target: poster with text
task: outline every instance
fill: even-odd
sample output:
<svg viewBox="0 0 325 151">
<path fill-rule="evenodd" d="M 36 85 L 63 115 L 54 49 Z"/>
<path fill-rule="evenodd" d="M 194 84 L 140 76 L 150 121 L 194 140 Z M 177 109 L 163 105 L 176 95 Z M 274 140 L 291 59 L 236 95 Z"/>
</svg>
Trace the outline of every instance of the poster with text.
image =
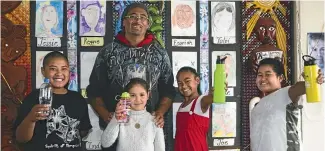
<svg viewBox="0 0 325 151">
<path fill-rule="evenodd" d="M 179 69 L 185 66 L 188 66 L 194 68 L 196 71 L 197 69 L 197 52 L 172 52 L 172 63 L 174 79 L 174 86 L 178 88 L 176 76 Z"/>
</svg>

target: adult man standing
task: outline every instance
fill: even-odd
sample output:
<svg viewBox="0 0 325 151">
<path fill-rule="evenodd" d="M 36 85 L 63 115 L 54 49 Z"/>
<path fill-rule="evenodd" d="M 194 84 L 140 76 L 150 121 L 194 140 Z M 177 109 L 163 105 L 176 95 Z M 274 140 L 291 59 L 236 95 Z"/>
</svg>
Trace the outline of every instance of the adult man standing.
<svg viewBox="0 0 325 151">
<path fill-rule="evenodd" d="M 131 3 L 124 11 L 122 15 L 122 31 L 118 34 L 116 36 L 114 41 L 103 48 L 99 53 L 96 59 L 89 81 L 89 85 L 87 88 L 87 95 L 92 101 L 91 105 L 100 117 L 100 125 L 103 129 L 111 119 L 117 103 L 116 96 L 121 94 L 124 88 L 131 78 L 138 77 L 145 79 L 149 83 L 151 90 L 151 95 L 150 104 L 146 107 L 153 109 L 155 116 L 156 122 L 161 128 L 164 124 L 163 115 L 167 112 L 171 105 L 176 93 L 172 83 L 174 81 L 169 57 L 166 50 L 156 41 L 154 35 L 149 32 L 148 31 L 150 25 L 147 7 L 143 4 L 139 3 Z M 116 145 L 104 150 L 115 150 Z"/>
</svg>

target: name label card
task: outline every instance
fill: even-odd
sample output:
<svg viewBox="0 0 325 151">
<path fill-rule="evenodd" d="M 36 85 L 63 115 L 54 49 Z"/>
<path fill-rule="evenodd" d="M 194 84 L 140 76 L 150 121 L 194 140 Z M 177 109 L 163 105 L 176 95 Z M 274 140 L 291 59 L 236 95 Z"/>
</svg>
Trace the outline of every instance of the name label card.
<svg viewBox="0 0 325 151">
<path fill-rule="evenodd" d="M 195 39 L 172 39 L 172 46 L 177 47 L 195 47 Z"/>
<path fill-rule="evenodd" d="M 41 38 L 37 38 L 37 47 L 61 47 L 61 39 L 59 38 L 47 38 L 43 37 Z"/>
<path fill-rule="evenodd" d="M 229 138 L 231 139 L 214 139 L 214 143 L 213 141 L 214 146 L 233 146 L 234 144 L 234 138 Z"/>
<path fill-rule="evenodd" d="M 103 37 L 81 37 L 81 46 L 103 46 L 104 44 L 104 42 Z"/>
</svg>

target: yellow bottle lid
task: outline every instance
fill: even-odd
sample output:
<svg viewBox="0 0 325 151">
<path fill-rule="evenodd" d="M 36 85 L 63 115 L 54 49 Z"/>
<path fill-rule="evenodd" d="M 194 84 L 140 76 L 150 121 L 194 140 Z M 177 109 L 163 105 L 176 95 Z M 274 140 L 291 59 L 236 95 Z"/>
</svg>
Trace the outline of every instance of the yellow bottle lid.
<svg viewBox="0 0 325 151">
<path fill-rule="evenodd" d="M 127 92 L 123 92 L 121 96 L 123 98 L 129 98 L 130 96 L 131 95 Z"/>
</svg>

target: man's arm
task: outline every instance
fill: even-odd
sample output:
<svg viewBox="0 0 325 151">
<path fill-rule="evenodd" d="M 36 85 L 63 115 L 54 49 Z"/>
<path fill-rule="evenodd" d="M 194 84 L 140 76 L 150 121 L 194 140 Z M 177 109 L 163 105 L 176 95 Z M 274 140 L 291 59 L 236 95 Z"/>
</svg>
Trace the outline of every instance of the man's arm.
<svg viewBox="0 0 325 151">
<path fill-rule="evenodd" d="M 107 53 L 106 49 L 111 49 L 107 46 L 102 49 L 98 54 L 96 58 L 96 60 L 89 79 L 89 84 L 86 89 L 88 98 L 89 98 L 90 104 L 95 111 L 100 117 L 102 119 L 107 123 L 110 121 L 111 117 L 104 103 L 103 96 L 105 93 L 106 84 L 109 84 L 107 77 L 108 77 L 107 73 L 108 67 L 106 63 L 107 59 L 105 58 L 105 54 Z"/>
<path fill-rule="evenodd" d="M 169 98 L 167 97 L 163 97 L 160 101 L 160 103 L 158 109 L 156 110 L 156 114 L 160 114 L 163 115 L 168 111 L 171 106 L 173 101 Z"/>
<path fill-rule="evenodd" d="M 172 104 L 174 97 L 175 99 L 176 92 L 175 88 L 173 85 L 174 81 L 174 77 L 172 71 L 172 69 L 169 57 L 166 51 L 164 49 L 163 52 L 163 58 L 161 66 L 161 71 L 160 77 L 158 80 L 158 90 L 160 98 L 161 98 L 160 101 L 158 109 L 155 112 L 155 117 L 156 123 L 159 127 L 163 127 L 164 124 L 163 115 L 168 111 Z"/>
<path fill-rule="evenodd" d="M 95 98 L 91 98 L 90 103 L 90 104 L 92 107 L 98 114 L 106 123 L 110 123 L 108 122 L 110 121 L 112 117 L 112 113 L 108 112 L 108 110 L 107 110 L 103 100 L 101 97 L 97 97 Z"/>
</svg>

